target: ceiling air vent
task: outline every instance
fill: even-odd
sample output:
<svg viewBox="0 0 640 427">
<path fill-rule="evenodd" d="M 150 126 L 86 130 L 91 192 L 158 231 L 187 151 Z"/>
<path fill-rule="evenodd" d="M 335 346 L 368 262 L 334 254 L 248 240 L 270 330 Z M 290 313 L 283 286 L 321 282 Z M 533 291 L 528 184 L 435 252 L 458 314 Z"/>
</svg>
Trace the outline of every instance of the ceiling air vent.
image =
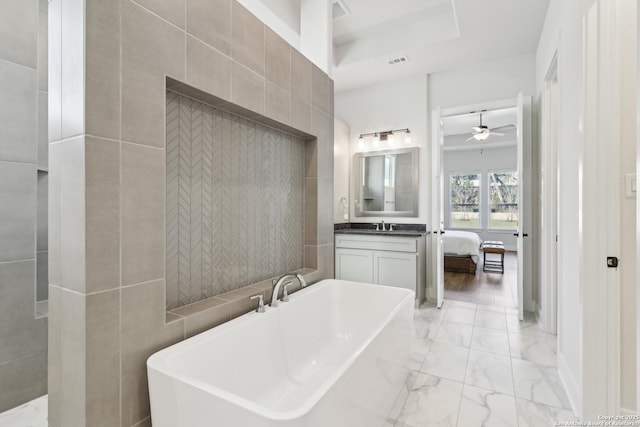
<svg viewBox="0 0 640 427">
<path fill-rule="evenodd" d="M 409 62 L 408 61 L 408 57 L 406 56 L 403 56 L 399 57 L 388 60 L 388 64 L 391 65 L 392 65 Z"/>
<path fill-rule="evenodd" d="M 336 20 L 350 14 L 350 12 L 344 1 L 345 0 L 334 0 L 332 4 L 332 16 L 333 20 Z"/>
</svg>

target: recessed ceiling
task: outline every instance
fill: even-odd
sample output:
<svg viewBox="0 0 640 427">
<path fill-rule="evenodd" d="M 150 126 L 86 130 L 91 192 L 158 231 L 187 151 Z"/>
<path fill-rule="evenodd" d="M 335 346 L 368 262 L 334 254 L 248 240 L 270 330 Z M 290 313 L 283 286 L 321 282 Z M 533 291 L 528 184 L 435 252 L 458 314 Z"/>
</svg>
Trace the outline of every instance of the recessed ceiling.
<svg viewBox="0 0 640 427">
<path fill-rule="evenodd" d="M 340 0 L 350 13 L 333 21 L 334 63 L 333 74 L 336 92 L 347 90 L 405 76 L 438 72 L 476 63 L 506 58 L 535 52 L 548 6 L 548 0 Z M 405 55 L 410 60 L 393 65 L 388 64 L 388 60 Z"/>
</svg>

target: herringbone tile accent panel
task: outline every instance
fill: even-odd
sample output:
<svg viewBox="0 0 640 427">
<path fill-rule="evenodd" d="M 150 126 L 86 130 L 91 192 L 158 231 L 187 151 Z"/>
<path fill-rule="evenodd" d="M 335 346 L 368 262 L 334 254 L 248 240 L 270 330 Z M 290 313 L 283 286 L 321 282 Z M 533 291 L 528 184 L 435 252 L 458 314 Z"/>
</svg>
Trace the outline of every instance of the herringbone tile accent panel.
<svg viewBox="0 0 640 427">
<path fill-rule="evenodd" d="M 171 309 L 257 282 L 273 276 L 301 268 L 303 264 L 304 141 L 295 137 L 171 92 L 167 90 L 167 171 L 166 266 L 167 309 Z"/>
</svg>

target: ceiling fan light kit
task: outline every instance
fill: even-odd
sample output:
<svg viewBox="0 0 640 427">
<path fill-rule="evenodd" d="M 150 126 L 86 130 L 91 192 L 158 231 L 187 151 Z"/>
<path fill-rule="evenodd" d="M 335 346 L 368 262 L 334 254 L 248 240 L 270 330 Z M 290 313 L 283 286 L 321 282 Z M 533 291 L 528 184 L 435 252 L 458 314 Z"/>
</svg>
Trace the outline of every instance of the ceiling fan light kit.
<svg viewBox="0 0 640 427">
<path fill-rule="evenodd" d="M 504 136 L 504 133 L 496 132 L 496 130 L 510 128 L 515 126 L 511 124 L 494 128 L 490 128 L 483 124 L 482 117 L 482 110 L 479 114 L 479 126 L 472 126 L 472 133 L 470 138 L 466 139 L 467 142 L 474 140 L 479 141 L 483 141 L 487 139 L 491 135 L 500 136 Z M 474 112 L 470 112 L 473 114 Z"/>
</svg>

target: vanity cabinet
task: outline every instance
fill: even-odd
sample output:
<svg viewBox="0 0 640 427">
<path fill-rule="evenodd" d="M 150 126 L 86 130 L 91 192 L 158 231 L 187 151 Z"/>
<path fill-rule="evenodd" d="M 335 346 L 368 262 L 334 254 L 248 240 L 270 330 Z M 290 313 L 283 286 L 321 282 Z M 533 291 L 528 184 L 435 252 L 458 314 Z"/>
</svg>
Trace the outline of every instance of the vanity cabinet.
<svg viewBox="0 0 640 427">
<path fill-rule="evenodd" d="M 424 235 L 406 236 L 353 234 L 335 234 L 335 277 L 339 279 L 412 289 L 416 294 L 416 299 L 421 302 L 424 297 L 425 279 L 425 268 Z"/>
</svg>

